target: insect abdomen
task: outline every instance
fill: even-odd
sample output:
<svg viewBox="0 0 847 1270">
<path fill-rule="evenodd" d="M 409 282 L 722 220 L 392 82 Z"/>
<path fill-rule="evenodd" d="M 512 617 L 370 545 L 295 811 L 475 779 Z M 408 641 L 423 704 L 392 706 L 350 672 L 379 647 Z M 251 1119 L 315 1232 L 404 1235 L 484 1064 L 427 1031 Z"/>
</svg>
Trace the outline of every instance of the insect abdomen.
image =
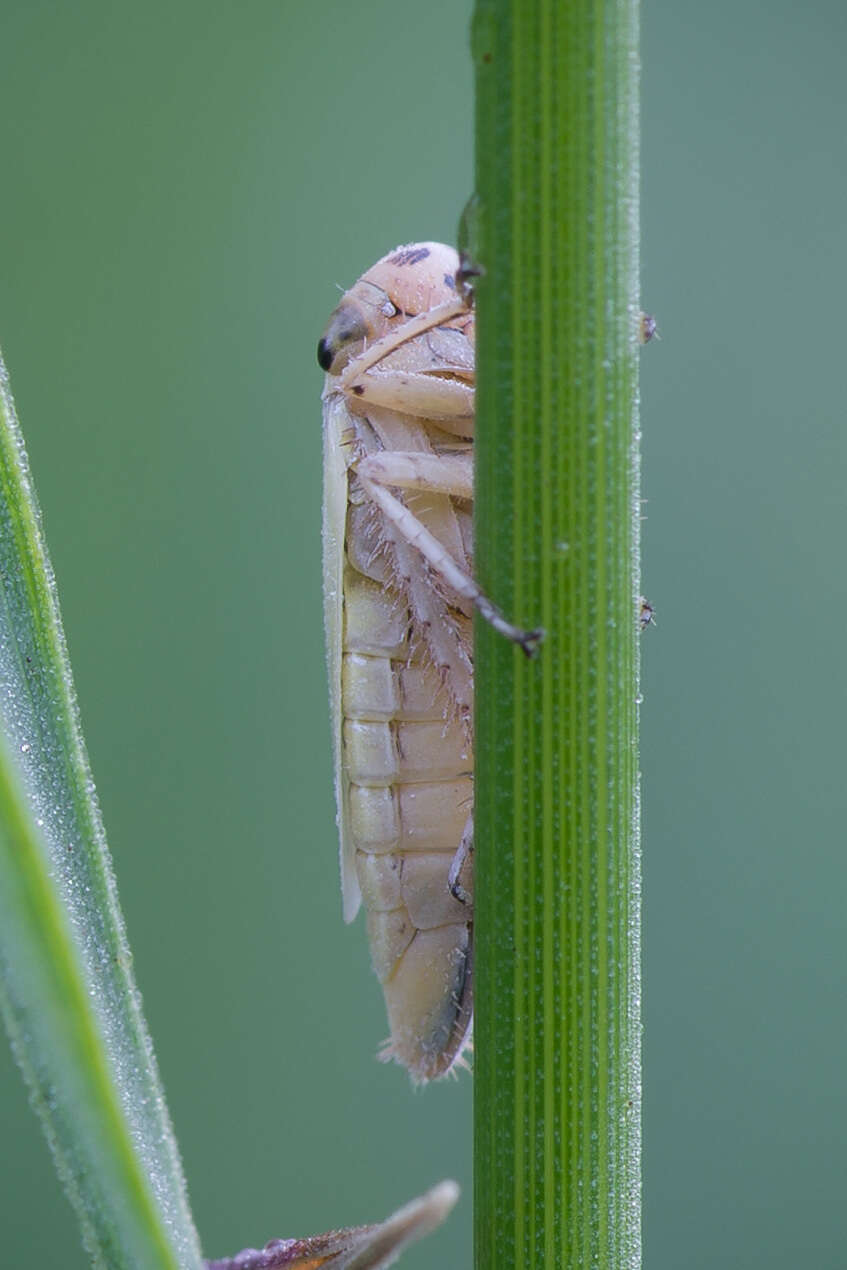
<svg viewBox="0 0 847 1270">
<path fill-rule="evenodd" d="M 344 796 L 357 876 L 366 908 L 373 966 L 384 990 L 392 1037 L 384 1055 L 402 1062 L 417 1080 L 433 1079 L 450 1068 L 465 1041 L 472 1013 L 470 905 L 451 895 L 448 875 L 473 803 L 472 752 L 467 730 L 450 706 L 437 670 L 409 647 L 409 610 L 397 592 L 355 570 L 348 562 L 345 567 L 341 713 L 343 733 Z"/>
</svg>

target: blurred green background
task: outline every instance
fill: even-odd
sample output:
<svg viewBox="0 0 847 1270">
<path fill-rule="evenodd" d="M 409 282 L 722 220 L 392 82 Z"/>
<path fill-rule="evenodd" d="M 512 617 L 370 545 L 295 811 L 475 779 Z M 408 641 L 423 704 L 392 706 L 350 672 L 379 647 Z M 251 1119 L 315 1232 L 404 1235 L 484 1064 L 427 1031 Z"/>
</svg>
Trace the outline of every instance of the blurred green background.
<svg viewBox="0 0 847 1270">
<path fill-rule="evenodd" d="M 463 1184 L 463 1204 L 444 1229 L 405 1258 L 408 1269 L 470 1267 L 471 1079 L 411 1093 L 404 1073 L 373 1061 L 386 1024 L 362 929 L 340 923 L 319 596 L 320 377 L 314 344 L 338 292 L 389 247 L 422 237 L 451 239 L 471 182 L 472 104 L 466 2 L 386 0 L 316 6 L 277 0 L 150 0 L 143 6 L 120 0 L 5 0 L 0 19 L 0 329 L 44 511 L 85 727 L 142 989 L 207 1255 L 378 1217 L 445 1175 Z M 845 66 L 847 19 L 841 0 L 718 0 L 701 6 L 651 0 L 644 9 L 643 297 L 663 336 L 643 353 L 645 588 L 659 619 L 645 637 L 644 776 L 646 921 L 645 1240 L 649 1268 L 844 1266 L 845 1006 L 844 531 Z M 0 1048 L 0 1262 L 79 1269 L 87 1263 L 16 1070 Z"/>
</svg>

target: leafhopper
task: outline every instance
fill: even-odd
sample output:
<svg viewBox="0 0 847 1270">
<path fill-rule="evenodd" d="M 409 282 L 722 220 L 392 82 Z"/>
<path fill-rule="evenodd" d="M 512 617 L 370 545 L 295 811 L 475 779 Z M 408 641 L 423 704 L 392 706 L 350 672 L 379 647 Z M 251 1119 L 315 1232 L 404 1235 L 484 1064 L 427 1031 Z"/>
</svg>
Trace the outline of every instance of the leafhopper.
<svg viewBox="0 0 847 1270">
<path fill-rule="evenodd" d="M 318 362 L 327 373 L 323 397 L 324 443 L 324 595 L 344 916 L 350 922 L 364 899 L 373 967 L 383 987 L 391 1034 L 380 1057 L 403 1063 L 416 1083 L 443 1076 L 461 1061 L 471 1033 L 473 1006 L 473 691 L 472 614 L 474 607 L 501 632 L 531 653 L 541 635 L 509 625 L 474 580 L 472 532 L 474 399 L 474 320 L 454 250 L 439 243 L 400 246 L 365 273 L 335 308 L 318 346 Z"/>
</svg>

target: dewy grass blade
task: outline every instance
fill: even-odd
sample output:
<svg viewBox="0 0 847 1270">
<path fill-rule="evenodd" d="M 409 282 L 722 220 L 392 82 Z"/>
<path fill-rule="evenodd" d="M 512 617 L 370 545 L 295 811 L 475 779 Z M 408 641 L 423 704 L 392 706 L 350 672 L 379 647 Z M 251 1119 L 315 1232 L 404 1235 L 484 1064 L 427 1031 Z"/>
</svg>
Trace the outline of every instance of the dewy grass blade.
<svg viewBox="0 0 847 1270">
<path fill-rule="evenodd" d="M 89 1001 L 71 933 L 49 875 L 46 854 L 31 817 L 6 743 L 0 749 L 0 916 L 2 971 L 0 991 L 6 1025 L 55 1155 L 59 1171 L 81 1216 L 85 1244 L 100 1265 L 176 1267 L 145 1174 L 134 1152 Z"/>
<path fill-rule="evenodd" d="M 5 369 L 0 361 L 0 857 L 0 990 L 5 1020 L 63 1180 L 82 1223 L 85 1242 L 95 1265 L 128 1270 L 201 1267 L 199 1247 L 189 1212 L 179 1157 L 131 970 L 131 963 L 101 819 L 81 734 L 53 576 Z"/>
</svg>

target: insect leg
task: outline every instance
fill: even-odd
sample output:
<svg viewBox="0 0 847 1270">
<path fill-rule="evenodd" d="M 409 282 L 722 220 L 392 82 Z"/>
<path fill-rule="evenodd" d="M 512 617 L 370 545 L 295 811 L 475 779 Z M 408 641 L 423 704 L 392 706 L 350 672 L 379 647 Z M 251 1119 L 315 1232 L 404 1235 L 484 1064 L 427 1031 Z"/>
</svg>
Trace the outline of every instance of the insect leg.
<svg viewBox="0 0 847 1270">
<path fill-rule="evenodd" d="M 436 573 L 459 595 L 470 601 L 493 628 L 521 647 L 527 657 L 532 655 L 543 637 L 542 629 L 527 631 L 508 623 L 469 573 L 458 564 L 445 548 L 404 503 L 385 486 L 390 484 L 401 488 L 408 480 L 408 454 L 401 454 L 402 461 L 395 472 L 391 465 L 396 452 L 384 451 L 379 456 L 379 468 L 372 466 L 375 455 L 362 460 L 356 469 L 363 490 L 395 527 L 403 539 L 418 550 Z M 430 464 L 440 464 L 444 478 L 449 482 L 453 469 L 451 456 L 427 456 Z M 419 472 L 413 487 L 421 489 L 433 487 L 421 480 Z M 455 482 L 463 480 L 460 474 L 452 477 Z"/>
<path fill-rule="evenodd" d="M 446 378 L 422 372 L 412 372 L 389 369 L 374 369 L 349 384 L 345 389 L 353 399 L 404 414 L 413 413 L 418 417 L 439 423 L 445 429 L 463 437 L 472 436 L 474 419 L 474 390 L 471 384 L 458 378 Z"/>
<path fill-rule="evenodd" d="M 350 391 L 354 380 L 366 372 L 393 351 L 425 332 L 457 318 L 468 312 L 468 305 L 462 298 L 456 298 L 427 310 L 409 319 L 372 344 L 351 362 L 341 374 L 339 385 L 343 391 Z"/>
<path fill-rule="evenodd" d="M 470 881 L 472 874 L 471 870 L 473 850 L 473 812 L 468 815 L 459 845 L 451 863 L 448 875 L 448 888 L 452 896 L 461 903 L 467 905 L 472 903 L 472 896 L 462 880 Z"/>
<path fill-rule="evenodd" d="M 370 455 L 358 464 L 357 472 L 382 485 L 390 485 L 398 488 L 423 490 L 433 493 L 441 493 L 468 500 L 473 497 L 473 458 L 470 450 L 446 455 L 438 455 L 424 451 L 382 450 Z"/>
<path fill-rule="evenodd" d="M 379 406 L 406 415 L 441 423 L 442 427 L 465 437 L 472 436 L 474 415 L 473 344 L 459 328 L 449 329 L 444 324 L 470 315 L 463 301 L 455 299 L 407 320 L 367 347 L 350 361 L 338 378 L 338 388 L 354 407 L 356 402 Z M 442 338 L 437 348 L 426 340 L 427 332 L 433 332 L 432 339 Z M 405 347 L 407 356 L 392 360 Z M 444 343 L 448 336 L 454 336 L 457 342 Z"/>
</svg>

